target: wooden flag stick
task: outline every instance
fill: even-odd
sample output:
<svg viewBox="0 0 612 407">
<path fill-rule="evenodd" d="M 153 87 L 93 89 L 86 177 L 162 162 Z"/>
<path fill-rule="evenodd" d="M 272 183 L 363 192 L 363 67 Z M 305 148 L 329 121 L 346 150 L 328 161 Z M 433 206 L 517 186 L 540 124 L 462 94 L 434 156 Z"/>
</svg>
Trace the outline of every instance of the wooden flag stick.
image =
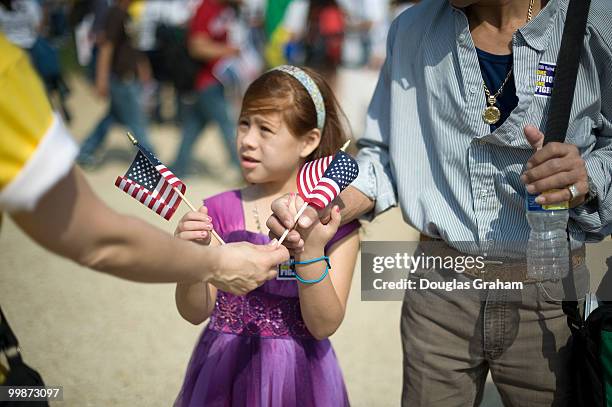
<svg viewBox="0 0 612 407">
<path fill-rule="evenodd" d="M 351 142 L 350 138 L 349 140 L 346 141 L 346 142 L 340 150 L 344 152 L 346 152 L 346 148 L 347 149 Z"/>
<path fill-rule="evenodd" d="M 185 196 L 181 193 L 179 189 L 175 187 L 173 187 L 174 190 L 182 199 L 189 207 L 192 211 L 196 212 L 198 211 Z M 221 245 L 225 245 L 226 243 L 225 242 L 218 234 L 213 228 L 211 232 L 213 236 Z"/>
<path fill-rule="evenodd" d="M 290 229 L 286 229 L 281 237 L 278 242 L 278 246 L 280 246 L 283 242 L 287 236 L 289 232 L 295 228 L 295 223 L 297 222 L 308 206 L 308 202 L 305 202 L 295 216 L 293 222 L 294 222 L 294 226 Z"/>
<path fill-rule="evenodd" d="M 304 202 L 304 203 L 298 212 L 294 217 L 293 221 L 294 225 L 291 229 L 285 229 L 284 233 L 283 234 L 280 238 L 278 242 L 278 246 L 280 246 L 286 238 L 289 232 L 295 228 L 296 223 L 302 215 L 308 206 L 308 202 Z M 345 152 L 351 142 L 350 138 L 343 146 L 340 150 L 344 152 Z"/>
</svg>

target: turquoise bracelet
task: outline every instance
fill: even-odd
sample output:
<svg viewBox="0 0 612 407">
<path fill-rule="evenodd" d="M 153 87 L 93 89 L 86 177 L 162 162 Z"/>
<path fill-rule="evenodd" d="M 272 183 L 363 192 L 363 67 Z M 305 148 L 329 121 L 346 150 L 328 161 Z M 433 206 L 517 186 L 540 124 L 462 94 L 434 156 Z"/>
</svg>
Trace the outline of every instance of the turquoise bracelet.
<svg viewBox="0 0 612 407">
<path fill-rule="evenodd" d="M 295 276 L 297 280 L 304 284 L 314 284 L 318 283 L 324 279 L 328 274 L 330 268 L 331 268 L 330 262 L 328 256 L 324 256 L 309 260 L 297 262 L 295 261 L 292 262 L 292 266 L 299 265 L 306 265 L 311 264 L 322 261 L 326 261 L 326 267 L 324 271 L 319 278 L 310 280 L 303 279 L 297 272 L 297 269 L 294 268 Z"/>
</svg>

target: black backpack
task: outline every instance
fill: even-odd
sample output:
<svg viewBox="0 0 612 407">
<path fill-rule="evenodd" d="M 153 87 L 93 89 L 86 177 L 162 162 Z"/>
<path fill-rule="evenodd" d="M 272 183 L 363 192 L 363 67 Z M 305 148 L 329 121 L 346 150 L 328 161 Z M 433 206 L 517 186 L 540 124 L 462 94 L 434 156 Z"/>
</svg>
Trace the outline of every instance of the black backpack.
<svg viewBox="0 0 612 407">
<path fill-rule="evenodd" d="M 202 63 L 193 58 L 189 53 L 187 45 L 188 29 L 183 27 L 171 26 L 162 24 L 157 27 L 156 32 L 156 40 L 161 59 L 165 65 L 163 68 L 176 90 L 180 93 L 190 92 L 194 90 L 195 82 L 197 75 L 202 67 Z"/>
</svg>

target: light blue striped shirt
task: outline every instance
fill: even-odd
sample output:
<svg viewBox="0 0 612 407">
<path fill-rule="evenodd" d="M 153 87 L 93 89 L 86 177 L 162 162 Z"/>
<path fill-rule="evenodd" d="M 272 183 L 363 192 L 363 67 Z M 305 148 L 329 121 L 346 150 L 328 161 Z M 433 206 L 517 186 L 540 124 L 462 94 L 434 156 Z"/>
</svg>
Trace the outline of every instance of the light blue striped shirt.
<svg viewBox="0 0 612 407">
<path fill-rule="evenodd" d="M 513 63 L 518 105 L 505 122 L 493 133 L 481 117 L 486 105 L 482 77 L 467 18 L 463 11 L 452 7 L 447 0 L 427 0 L 407 10 L 393 22 L 388 36 L 387 57 L 368 111 L 366 129 L 359 142 L 362 147 L 358 155 L 360 175 L 352 185 L 376 201 L 375 215 L 399 203 L 406 221 L 424 234 L 442 238 L 449 243 L 465 241 L 478 242 L 527 241 L 529 233 L 524 204 L 526 188 L 519 178 L 533 150 L 524 137 L 523 128 L 530 123 L 544 130 L 550 99 L 546 94 L 554 75 L 537 71 L 543 62 L 549 68 L 554 66 L 561 41 L 568 0 L 550 0 L 544 9 L 513 35 Z M 597 189 L 597 198 L 593 203 L 570 210 L 570 230 L 575 243 L 599 240 L 612 232 L 612 9 L 611 0 L 593 0 L 580 65 L 567 142 L 577 145 L 586 162 L 587 170 Z M 545 87 L 536 87 L 537 81 L 544 82 Z"/>
</svg>

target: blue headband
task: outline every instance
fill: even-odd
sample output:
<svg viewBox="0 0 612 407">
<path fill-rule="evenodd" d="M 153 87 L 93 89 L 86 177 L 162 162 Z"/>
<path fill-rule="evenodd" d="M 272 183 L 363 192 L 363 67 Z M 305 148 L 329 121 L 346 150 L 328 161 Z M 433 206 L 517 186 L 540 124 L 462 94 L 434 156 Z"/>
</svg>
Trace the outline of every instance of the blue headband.
<svg viewBox="0 0 612 407">
<path fill-rule="evenodd" d="M 288 65 L 282 65 L 272 69 L 272 71 L 280 71 L 289 74 L 300 82 L 308 92 L 315 106 L 317 117 L 317 128 L 321 131 L 323 131 L 326 115 L 324 101 L 320 90 L 313 79 L 304 71 L 296 66 Z"/>
</svg>

